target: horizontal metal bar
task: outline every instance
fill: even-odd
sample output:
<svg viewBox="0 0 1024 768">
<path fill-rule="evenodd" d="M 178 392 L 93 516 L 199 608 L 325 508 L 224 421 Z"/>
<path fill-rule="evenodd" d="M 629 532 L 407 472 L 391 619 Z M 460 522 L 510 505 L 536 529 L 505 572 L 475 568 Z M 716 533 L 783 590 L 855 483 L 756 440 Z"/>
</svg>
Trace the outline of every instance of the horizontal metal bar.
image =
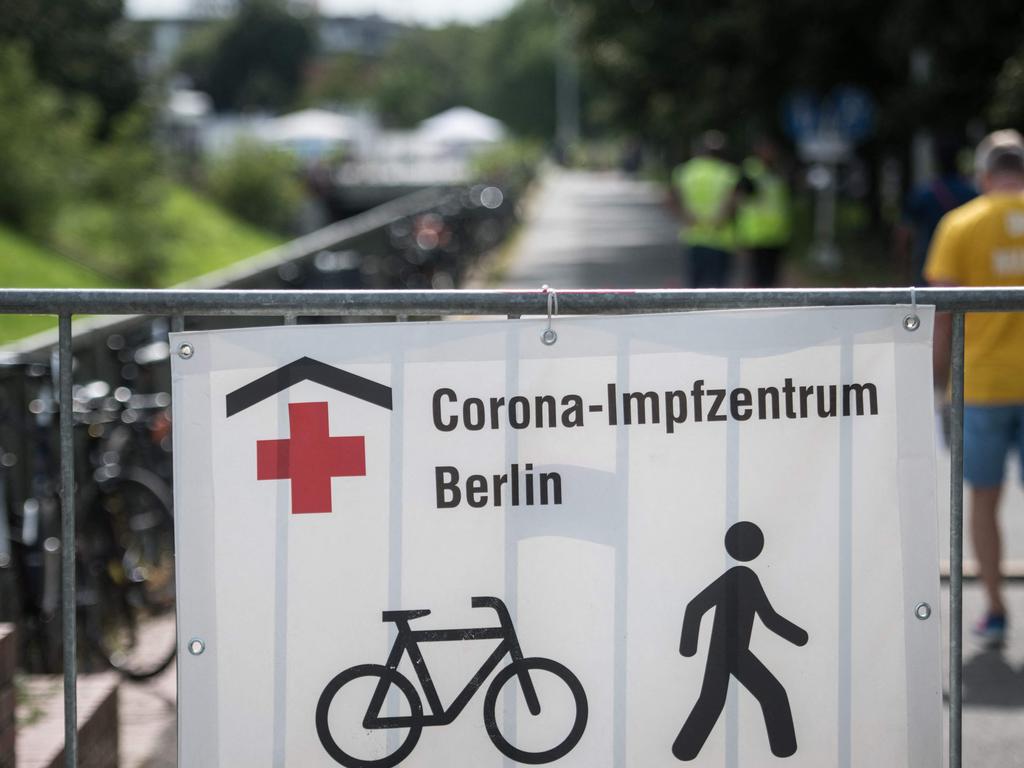
<svg viewBox="0 0 1024 768">
<path fill-rule="evenodd" d="M 547 314 L 547 294 L 540 290 L 487 290 L 355 291 L 241 290 L 0 289 L 0 314 L 108 314 L 275 315 L 279 314 L 391 316 Z M 939 311 L 1024 311 L 1024 287 L 1008 288 L 882 288 L 718 290 L 558 290 L 558 310 L 561 315 L 675 311 L 713 309 L 896 304 L 933 304 Z"/>
<path fill-rule="evenodd" d="M 312 256 L 325 249 L 330 249 L 382 229 L 396 221 L 444 206 L 447 202 L 459 199 L 459 188 L 438 187 L 421 190 L 395 199 L 364 212 L 331 224 L 254 256 L 192 279 L 177 287 L 185 289 L 237 288 L 252 280 L 275 271 L 284 264 Z"/>
<path fill-rule="evenodd" d="M 388 225 L 425 212 L 442 210 L 451 205 L 461 206 L 460 200 L 466 189 L 457 185 L 419 190 L 388 202 L 222 268 L 178 284 L 170 289 L 185 291 L 220 289 L 245 290 L 255 287 L 280 284 L 279 270 L 282 266 L 311 260 L 323 250 L 334 250 L 342 246 L 360 250 L 359 239 L 385 230 Z M 75 350 L 91 345 L 98 339 L 104 340 L 111 334 L 124 332 L 126 325 L 136 322 L 136 315 L 120 312 L 113 316 L 81 318 L 75 323 Z M 57 332 L 48 330 L 6 345 L 5 353 L 46 356 L 57 342 Z"/>
</svg>

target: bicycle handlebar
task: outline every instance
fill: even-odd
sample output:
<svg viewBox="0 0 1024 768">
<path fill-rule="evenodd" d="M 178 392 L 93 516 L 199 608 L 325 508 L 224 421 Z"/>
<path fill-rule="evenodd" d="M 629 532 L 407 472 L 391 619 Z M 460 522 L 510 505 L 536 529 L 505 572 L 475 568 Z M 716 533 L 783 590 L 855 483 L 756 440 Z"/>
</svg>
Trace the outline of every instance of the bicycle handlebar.
<svg viewBox="0 0 1024 768">
<path fill-rule="evenodd" d="M 473 608 L 492 608 L 497 613 L 502 626 L 511 626 L 511 618 L 508 610 L 504 602 L 499 598 L 491 596 L 474 596 L 471 600 L 471 604 Z"/>
</svg>

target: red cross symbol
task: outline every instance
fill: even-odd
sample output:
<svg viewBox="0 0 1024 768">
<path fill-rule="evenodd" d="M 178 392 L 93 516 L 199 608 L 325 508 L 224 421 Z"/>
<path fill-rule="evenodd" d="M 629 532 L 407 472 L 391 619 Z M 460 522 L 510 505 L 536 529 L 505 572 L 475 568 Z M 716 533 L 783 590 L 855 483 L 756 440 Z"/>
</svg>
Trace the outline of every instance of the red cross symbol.
<svg viewBox="0 0 1024 768">
<path fill-rule="evenodd" d="M 333 437 L 329 435 L 328 402 L 289 403 L 290 439 L 257 440 L 257 480 L 291 479 L 292 514 L 332 512 L 331 495 L 331 477 L 365 476 L 365 441 L 363 436 Z"/>
</svg>

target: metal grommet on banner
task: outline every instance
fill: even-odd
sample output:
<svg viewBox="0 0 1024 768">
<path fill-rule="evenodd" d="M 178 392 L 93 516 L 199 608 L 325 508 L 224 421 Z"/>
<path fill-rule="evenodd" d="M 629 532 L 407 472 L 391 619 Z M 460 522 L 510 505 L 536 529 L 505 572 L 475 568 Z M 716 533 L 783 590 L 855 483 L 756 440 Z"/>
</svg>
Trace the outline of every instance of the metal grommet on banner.
<svg viewBox="0 0 1024 768">
<path fill-rule="evenodd" d="M 917 313 L 916 286 L 910 288 L 912 310 L 911 314 L 904 317 L 903 321 L 903 325 L 906 330 L 912 332 L 917 330 L 920 326 L 920 319 Z"/>
<path fill-rule="evenodd" d="M 542 290 L 547 296 L 547 326 L 541 335 L 541 339 L 544 344 L 549 346 L 555 344 L 557 340 L 557 334 L 552 325 L 553 316 L 557 315 L 558 310 L 557 297 L 557 292 L 547 285 L 543 285 Z"/>
</svg>

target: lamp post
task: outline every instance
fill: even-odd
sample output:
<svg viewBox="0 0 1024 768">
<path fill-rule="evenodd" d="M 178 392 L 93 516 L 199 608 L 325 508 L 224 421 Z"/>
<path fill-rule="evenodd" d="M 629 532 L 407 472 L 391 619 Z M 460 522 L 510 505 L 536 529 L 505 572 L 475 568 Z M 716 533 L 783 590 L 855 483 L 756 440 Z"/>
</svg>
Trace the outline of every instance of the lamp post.
<svg viewBox="0 0 1024 768">
<path fill-rule="evenodd" d="M 578 141 L 580 134 L 580 99 L 579 70 L 576 51 L 576 32 L 571 3 L 566 0 L 552 0 L 552 8 L 558 20 L 558 47 L 556 54 L 556 145 L 559 158 L 564 164 L 568 156 L 569 149 Z"/>
</svg>

